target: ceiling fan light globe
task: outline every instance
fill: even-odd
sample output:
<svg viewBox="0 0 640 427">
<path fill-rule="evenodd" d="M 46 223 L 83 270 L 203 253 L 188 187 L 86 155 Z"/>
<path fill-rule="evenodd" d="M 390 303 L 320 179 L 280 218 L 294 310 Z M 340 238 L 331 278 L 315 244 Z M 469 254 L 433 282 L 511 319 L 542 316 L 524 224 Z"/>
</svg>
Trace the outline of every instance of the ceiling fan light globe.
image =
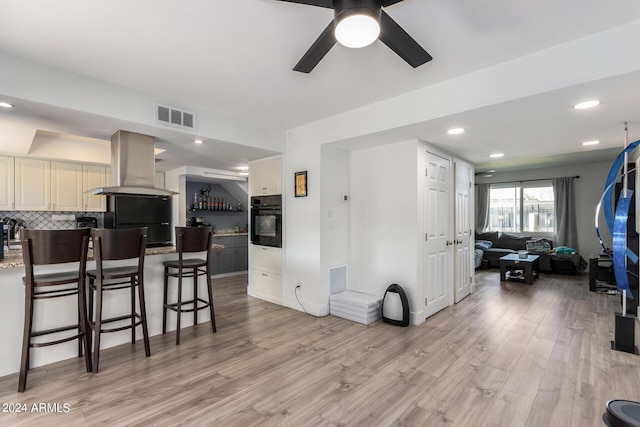
<svg viewBox="0 0 640 427">
<path fill-rule="evenodd" d="M 351 48 L 360 48 L 368 46 L 378 39 L 380 32 L 380 26 L 378 21 L 374 18 L 365 14 L 353 14 L 343 18 L 336 24 L 335 31 L 335 36 L 338 42 L 344 46 Z"/>
</svg>

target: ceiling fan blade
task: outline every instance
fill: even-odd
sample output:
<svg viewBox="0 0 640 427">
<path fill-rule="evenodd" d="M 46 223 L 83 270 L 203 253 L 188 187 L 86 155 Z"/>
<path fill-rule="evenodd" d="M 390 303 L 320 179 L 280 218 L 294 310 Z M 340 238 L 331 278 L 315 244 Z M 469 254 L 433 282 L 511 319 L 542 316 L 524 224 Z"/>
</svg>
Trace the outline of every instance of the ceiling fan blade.
<svg viewBox="0 0 640 427">
<path fill-rule="evenodd" d="M 381 29 L 379 39 L 397 54 L 414 68 L 424 64 L 432 59 L 431 55 L 424 50 L 416 41 L 393 20 L 390 16 L 381 10 Z"/>
<path fill-rule="evenodd" d="M 383 0 L 382 2 L 382 6 L 385 7 L 387 7 L 400 2 L 404 0 Z"/>
<path fill-rule="evenodd" d="M 334 24 L 332 20 L 329 24 L 292 70 L 305 73 L 310 73 L 335 44 L 336 40 L 334 33 Z"/>
<path fill-rule="evenodd" d="M 328 8 L 333 9 L 333 0 L 278 0 L 281 1 L 290 2 L 295 3 L 314 6 Z M 400 1 L 402 0 L 398 0 L 396 1 Z"/>
</svg>

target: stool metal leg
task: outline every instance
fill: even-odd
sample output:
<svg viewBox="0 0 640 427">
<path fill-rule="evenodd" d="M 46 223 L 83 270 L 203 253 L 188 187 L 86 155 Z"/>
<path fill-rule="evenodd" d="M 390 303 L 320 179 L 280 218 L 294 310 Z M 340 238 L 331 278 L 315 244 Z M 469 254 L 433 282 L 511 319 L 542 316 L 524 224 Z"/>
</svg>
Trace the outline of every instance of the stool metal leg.
<svg viewBox="0 0 640 427">
<path fill-rule="evenodd" d="M 136 331 L 135 322 L 136 324 L 135 309 L 136 305 L 135 303 L 136 299 L 135 292 L 135 278 L 131 276 L 130 283 L 130 298 L 131 320 L 131 343 L 135 345 L 136 337 Z"/>
<path fill-rule="evenodd" d="M 165 334 L 167 329 L 167 317 L 168 289 L 169 267 L 165 265 L 164 270 L 164 278 L 163 301 L 163 326 L 162 333 Z"/>
<path fill-rule="evenodd" d="M 79 316 L 79 323 L 82 328 L 82 334 L 81 338 L 84 345 L 84 349 L 85 363 L 87 372 L 92 372 L 91 352 L 91 348 L 90 344 L 91 340 L 91 331 L 87 317 L 86 296 L 86 290 L 85 279 L 81 278 L 78 283 Z"/>
<path fill-rule="evenodd" d="M 209 308 L 213 333 L 216 333 L 216 327 L 213 298 L 212 284 L 211 276 L 208 267 L 206 270 L 206 280 L 209 302 Z"/>
<path fill-rule="evenodd" d="M 150 357 L 150 347 L 148 329 L 147 323 L 146 306 L 144 293 L 143 278 L 138 276 L 138 290 L 139 298 L 140 314 L 142 326 L 142 330 L 145 349 L 145 353 L 146 357 Z"/>
<path fill-rule="evenodd" d="M 102 323 L 102 304 L 103 300 L 102 279 L 98 277 L 96 288 L 96 299 L 95 320 L 95 324 L 94 328 L 95 334 L 94 346 L 93 355 L 93 372 L 98 374 L 99 368 L 99 359 L 100 343 Z"/>
<path fill-rule="evenodd" d="M 183 270 L 179 269 L 178 278 L 178 293 L 176 310 L 177 316 L 176 342 L 176 346 L 180 344 L 181 317 L 182 299 L 182 271 Z"/>
<path fill-rule="evenodd" d="M 194 302 L 194 326 L 198 324 L 198 312 L 199 310 L 197 309 L 198 305 L 198 279 L 197 268 L 193 268 L 193 278 L 194 294 L 193 298 Z"/>
<path fill-rule="evenodd" d="M 25 316 L 24 320 L 23 343 L 22 350 L 18 392 L 25 392 L 27 378 L 30 362 L 30 347 L 33 318 L 33 307 L 34 303 L 33 292 L 33 286 L 27 282 L 25 292 Z"/>
</svg>

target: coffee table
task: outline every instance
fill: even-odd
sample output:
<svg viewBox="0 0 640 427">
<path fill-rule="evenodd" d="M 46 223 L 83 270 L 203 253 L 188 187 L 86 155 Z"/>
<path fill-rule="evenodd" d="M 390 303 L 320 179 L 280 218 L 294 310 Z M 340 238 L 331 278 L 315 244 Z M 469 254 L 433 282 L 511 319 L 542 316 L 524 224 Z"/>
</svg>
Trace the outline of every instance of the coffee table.
<svg viewBox="0 0 640 427">
<path fill-rule="evenodd" d="M 526 284 L 532 285 L 534 280 L 538 276 L 539 264 L 539 255 L 529 255 L 525 258 L 520 258 L 518 254 L 510 254 L 500 258 L 500 281 L 507 281 L 507 272 L 510 272 L 509 280 L 520 281 Z M 517 270 L 522 272 L 520 275 L 513 274 Z"/>
</svg>

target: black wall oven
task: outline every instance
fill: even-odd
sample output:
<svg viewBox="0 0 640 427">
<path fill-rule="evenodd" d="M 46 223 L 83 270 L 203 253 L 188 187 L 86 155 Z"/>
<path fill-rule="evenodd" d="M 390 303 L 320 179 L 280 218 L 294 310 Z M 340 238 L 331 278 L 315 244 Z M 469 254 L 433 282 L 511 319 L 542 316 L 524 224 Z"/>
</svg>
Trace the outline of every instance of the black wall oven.
<svg viewBox="0 0 640 427">
<path fill-rule="evenodd" d="M 251 227 L 251 244 L 276 247 L 282 247 L 282 208 L 281 195 L 271 195 L 269 196 L 255 196 L 251 198 L 251 213 L 250 217 Z"/>
</svg>

